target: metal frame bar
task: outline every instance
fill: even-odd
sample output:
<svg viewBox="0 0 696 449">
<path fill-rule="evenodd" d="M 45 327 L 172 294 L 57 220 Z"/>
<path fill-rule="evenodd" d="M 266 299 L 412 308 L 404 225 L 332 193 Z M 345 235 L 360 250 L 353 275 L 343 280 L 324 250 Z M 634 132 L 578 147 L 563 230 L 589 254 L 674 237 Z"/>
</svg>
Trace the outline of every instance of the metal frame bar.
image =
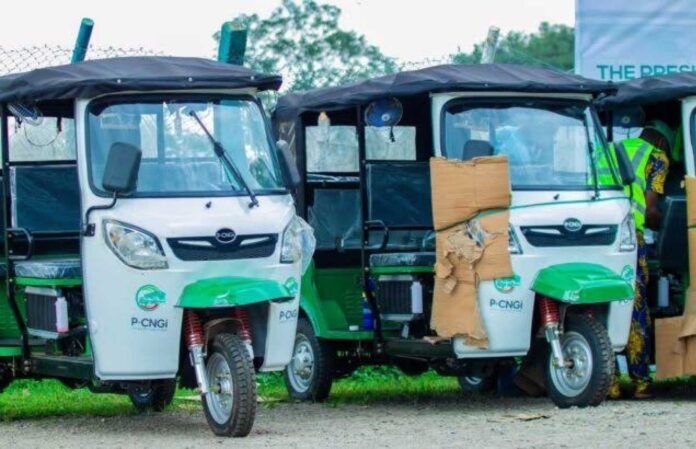
<svg viewBox="0 0 696 449">
<path fill-rule="evenodd" d="M 10 259 L 10 244 L 11 234 L 7 231 L 11 226 L 12 202 L 11 195 L 9 170 L 12 164 L 10 160 L 9 153 L 8 118 L 8 111 L 4 103 L 0 107 L 0 120 L 1 134 L 0 151 L 2 155 L 3 167 L 2 185 L 3 195 L 3 217 L 4 227 L 3 232 L 5 241 L 4 250 L 4 254 L 6 265 L 6 291 L 7 299 L 21 334 L 22 357 L 25 359 L 29 358 L 30 354 L 29 338 L 26 325 L 23 319 L 16 300 L 15 289 L 15 278 L 14 261 Z"/>
<path fill-rule="evenodd" d="M 363 292 L 372 312 L 375 325 L 374 334 L 375 349 L 378 354 L 383 352 L 384 344 L 384 340 L 382 332 L 382 326 L 379 307 L 370 285 L 369 266 L 367 262 L 368 252 L 365 248 L 369 246 L 369 230 L 366 222 L 368 215 L 368 210 L 367 191 L 365 182 L 367 158 L 366 153 L 366 147 L 365 124 L 363 120 L 363 108 L 359 104 L 356 108 L 356 131 L 358 139 L 359 171 L 360 212 L 361 228 L 361 271 L 363 279 Z"/>
</svg>

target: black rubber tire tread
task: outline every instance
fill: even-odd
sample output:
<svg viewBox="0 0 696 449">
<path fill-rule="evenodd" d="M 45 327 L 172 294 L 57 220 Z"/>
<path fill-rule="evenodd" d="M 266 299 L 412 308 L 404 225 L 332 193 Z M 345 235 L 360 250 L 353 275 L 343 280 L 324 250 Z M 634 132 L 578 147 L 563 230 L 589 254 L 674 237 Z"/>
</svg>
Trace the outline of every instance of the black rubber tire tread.
<svg viewBox="0 0 696 449">
<path fill-rule="evenodd" d="M 227 437 L 245 437 L 250 433 L 255 420 L 257 400 L 255 372 L 253 362 L 246 346 L 237 335 L 226 333 L 221 333 L 215 336 L 208 349 L 209 354 L 217 352 L 223 356 L 229 365 L 233 384 L 233 402 L 232 411 L 228 420 L 222 424 L 217 423 L 209 413 L 206 397 L 202 397 L 203 407 L 207 422 L 215 435 Z"/>
<path fill-rule="evenodd" d="M 166 380 L 158 381 L 153 384 L 154 394 L 152 405 L 152 410 L 156 412 L 162 412 L 172 403 L 176 390 L 176 379 L 168 379 Z"/>
<path fill-rule="evenodd" d="M 457 376 L 458 383 L 460 387 L 463 392 L 481 394 L 490 394 L 496 391 L 496 387 L 497 375 L 491 374 L 492 375 L 481 377 L 482 381 L 478 384 L 471 384 L 465 379 L 472 376 Z"/>
<path fill-rule="evenodd" d="M 290 370 L 292 362 L 287 366 L 284 372 L 285 385 L 290 397 L 294 400 L 312 402 L 324 402 L 328 397 L 332 388 L 335 359 L 335 350 L 328 342 L 317 337 L 311 324 L 305 317 L 298 320 L 297 335 L 301 334 L 305 336 L 311 345 L 314 355 L 314 376 L 312 384 L 308 390 L 304 392 L 299 392 L 294 390 L 288 378 L 288 370 Z"/>
<path fill-rule="evenodd" d="M 408 376 L 418 376 L 423 374 L 428 371 L 430 367 L 427 362 L 402 358 L 403 359 L 396 359 L 393 364 L 404 374 Z"/>
<path fill-rule="evenodd" d="M 141 396 L 137 394 L 137 385 L 129 385 L 127 389 L 127 393 L 134 407 L 141 413 L 148 411 L 161 412 L 172 402 L 176 389 L 176 379 L 165 379 L 167 380 L 152 381 L 150 385 L 150 390 L 147 396 Z"/>
<path fill-rule="evenodd" d="M 551 366 L 550 362 L 551 352 L 549 346 L 545 367 L 546 388 L 550 398 L 560 408 L 596 406 L 603 402 L 606 398 L 614 378 L 614 352 L 605 326 L 594 317 L 588 314 L 568 315 L 565 324 L 565 332 L 572 331 L 582 335 L 589 343 L 593 358 L 593 371 L 591 380 L 585 390 L 580 395 L 573 397 L 567 397 L 561 394 L 554 386 L 551 377 Z"/>
<path fill-rule="evenodd" d="M 2 393 L 5 388 L 13 381 L 12 376 L 8 373 L 4 373 L 0 371 L 0 393 Z"/>
</svg>

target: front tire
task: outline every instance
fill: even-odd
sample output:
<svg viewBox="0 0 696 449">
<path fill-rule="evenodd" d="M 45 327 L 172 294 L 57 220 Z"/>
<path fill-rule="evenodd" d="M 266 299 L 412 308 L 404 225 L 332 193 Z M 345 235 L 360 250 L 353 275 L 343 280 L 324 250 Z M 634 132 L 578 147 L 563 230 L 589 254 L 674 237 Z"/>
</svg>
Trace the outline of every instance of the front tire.
<svg viewBox="0 0 696 449">
<path fill-rule="evenodd" d="M 606 397 L 614 377 L 614 354 L 606 327 L 591 315 L 569 315 L 566 320 L 564 333 L 561 337 L 561 344 L 565 360 L 572 360 L 572 365 L 568 367 L 557 368 L 553 364 L 550 347 L 547 354 L 546 369 L 546 388 L 551 399 L 559 408 L 595 406 L 600 404 Z"/>
<path fill-rule="evenodd" d="M 485 394 L 494 392 L 496 388 L 496 384 L 497 376 L 493 375 L 485 376 L 468 376 L 458 376 L 458 382 L 462 391 L 469 393 Z"/>
<path fill-rule="evenodd" d="M 223 333 L 216 336 L 209 347 L 209 354 L 206 360 L 206 370 L 210 391 L 202 397 L 203 406 L 206 419 L 211 429 L 217 436 L 236 437 L 243 437 L 249 435 L 254 422 L 256 410 L 256 382 L 253 362 L 246 346 L 236 335 Z"/>
<path fill-rule="evenodd" d="M 320 339 L 315 334 L 310 322 L 304 318 L 299 318 L 292 359 L 284 371 L 284 377 L 287 390 L 291 398 L 301 401 L 307 401 L 322 402 L 329 396 L 333 381 L 335 352 L 328 342 Z"/>
<path fill-rule="evenodd" d="M 154 381 L 149 384 L 130 384 L 127 388 L 127 393 L 134 407 L 140 412 L 150 411 L 161 412 L 172 402 L 176 388 L 176 381 L 173 379 Z"/>
</svg>

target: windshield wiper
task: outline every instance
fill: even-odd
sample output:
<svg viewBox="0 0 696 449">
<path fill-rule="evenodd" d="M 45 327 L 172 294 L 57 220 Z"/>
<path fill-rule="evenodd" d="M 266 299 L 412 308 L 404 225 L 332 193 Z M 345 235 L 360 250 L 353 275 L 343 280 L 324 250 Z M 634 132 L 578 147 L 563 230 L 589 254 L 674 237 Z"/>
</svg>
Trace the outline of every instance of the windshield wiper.
<svg viewBox="0 0 696 449">
<path fill-rule="evenodd" d="M 227 152 L 220 142 L 216 140 L 199 117 L 196 111 L 191 110 L 187 114 L 195 119 L 213 146 L 216 155 L 226 168 L 230 171 L 240 184 L 246 191 L 250 199 L 249 208 L 258 207 L 259 203 L 253 190 L 252 189 L 243 177 L 235 165 L 229 157 Z"/>
</svg>

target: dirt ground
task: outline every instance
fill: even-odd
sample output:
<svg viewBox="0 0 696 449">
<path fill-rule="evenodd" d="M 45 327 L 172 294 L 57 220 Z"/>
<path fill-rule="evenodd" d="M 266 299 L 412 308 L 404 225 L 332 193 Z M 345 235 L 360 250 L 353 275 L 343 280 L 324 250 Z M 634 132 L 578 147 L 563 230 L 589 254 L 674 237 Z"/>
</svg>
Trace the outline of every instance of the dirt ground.
<svg viewBox="0 0 696 449">
<path fill-rule="evenodd" d="M 202 413 L 170 412 L 159 414 L 105 418 L 92 417 L 50 418 L 0 423 L 0 447 L 21 448 L 51 447 L 56 448 L 156 448 L 245 447 L 319 448 L 330 447 L 365 448 L 374 447 L 405 448 L 416 447 L 529 448 L 538 447 L 667 448 L 677 447 L 692 448 L 696 446 L 696 401 L 653 400 L 640 402 L 629 401 L 607 402 L 597 408 L 561 410 L 556 408 L 546 399 L 514 398 L 499 399 L 474 397 L 414 404 L 404 403 L 379 403 L 366 406 L 353 405 L 285 404 L 259 407 L 254 428 L 250 436 L 244 439 L 226 439 L 214 437 L 209 431 Z"/>
</svg>

